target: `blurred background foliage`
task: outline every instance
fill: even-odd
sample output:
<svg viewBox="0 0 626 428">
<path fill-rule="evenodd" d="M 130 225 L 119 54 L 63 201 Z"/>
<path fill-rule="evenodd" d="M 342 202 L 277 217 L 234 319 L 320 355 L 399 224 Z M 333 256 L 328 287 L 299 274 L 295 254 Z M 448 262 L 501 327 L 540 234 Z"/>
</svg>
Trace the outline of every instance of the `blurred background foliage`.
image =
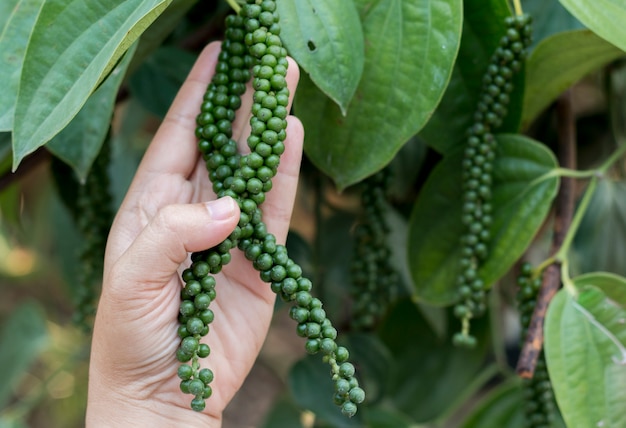
<svg viewBox="0 0 626 428">
<path fill-rule="evenodd" d="M 246 384 L 226 412 L 224 427 L 342 427 L 346 426 L 395 427 L 423 426 L 442 427 L 523 426 L 520 383 L 512 376 L 519 345 L 512 273 L 503 276 L 491 297 L 492 316 L 474 323 L 480 346 L 470 351 L 452 347 L 448 338 L 456 323 L 449 310 L 412 302 L 413 284 L 405 250 L 413 202 L 431 171 L 468 123 L 475 90 L 464 86 L 463 77 L 477 47 L 483 50 L 490 34 L 477 35 L 481 14 L 471 20 L 472 7 L 486 7 L 477 1 L 465 1 L 466 26 L 460 40 L 459 55 L 448 82 L 432 103 L 432 117 L 421 117 L 421 124 L 399 136 L 394 149 L 359 170 L 357 157 L 348 161 L 348 177 L 336 172 L 345 166 L 323 164 L 315 150 L 329 148 L 329 142 L 308 146 L 288 247 L 291 255 L 311 278 L 328 314 L 344 332 L 341 340 L 349 346 L 368 392 L 368 407 L 357 418 L 347 421 L 329 400 L 325 369 L 319 359 L 307 356 L 283 305 L 279 302 L 265 347 Z M 0 132 L 0 379 L 0 427 L 83 427 L 90 337 L 72 323 L 80 236 L 49 169 L 53 155 L 63 158 L 63 146 L 38 149 L 13 172 L 10 133 Z M 119 206 L 143 153 L 200 50 L 207 43 L 221 38 L 223 18 L 231 10 L 225 1 L 202 2 L 174 1 L 159 23 L 170 29 L 144 33 L 113 100 L 110 176 L 115 208 Z M 375 332 L 350 331 L 350 266 L 352 254 L 351 230 L 361 208 L 355 183 L 388 163 L 394 173 L 389 218 L 394 253 L 392 259 L 403 280 L 400 296 Z M 590 65 L 582 80 L 571 81 L 578 133 L 579 169 L 593 168 L 612 151 L 616 141 L 626 141 L 626 63 L 620 50 L 608 60 Z M 581 273 L 602 270 L 626 276 L 626 188 L 624 165 L 620 162 L 601 183 L 584 218 L 573 249 L 572 272 Z M 522 7 L 534 17 L 534 47 L 551 36 L 585 28 L 557 1 L 525 0 Z M 526 133 L 552 149 L 556 144 L 555 110 L 551 105 L 524 123 L 522 108 L 524 92 L 520 90 L 517 109 Z M 545 257 L 551 234 L 551 223 L 544 223 L 524 257 L 537 263 Z M 316 87 L 303 76 L 304 94 L 315 96 Z M 508 13 L 507 1 L 493 1 L 497 14 Z M 354 0 L 362 18 L 370 3 Z M 340 109 L 336 106 L 325 120 L 334 120 Z M 297 100 L 295 109 L 306 104 L 308 97 Z M 325 139 L 327 134 L 317 135 L 311 127 L 312 138 Z M 441 132 L 457 135 L 445 140 Z M 301 107 L 306 126 L 308 111 Z"/>
</svg>

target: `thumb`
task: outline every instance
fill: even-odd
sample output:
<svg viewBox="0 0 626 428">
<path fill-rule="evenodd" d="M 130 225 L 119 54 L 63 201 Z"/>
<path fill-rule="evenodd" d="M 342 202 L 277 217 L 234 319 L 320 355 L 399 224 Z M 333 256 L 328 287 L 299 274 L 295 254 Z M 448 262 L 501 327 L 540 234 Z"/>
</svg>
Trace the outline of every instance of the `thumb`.
<svg viewBox="0 0 626 428">
<path fill-rule="evenodd" d="M 217 245 L 230 235 L 239 220 L 239 209 L 237 204 L 231 197 L 225 197 L 206 203 L 170 205 L 161 208 L 141 232 L 127 250 L 118 260 L 112 270 L 112 276 L 123 275 L 124 281 L 116 281 L 114 277 L 112 283 L 132 284 L 140 290 L 146 288 L 160 288 L 171 279 L 190 252 L 201 251 Z"/>
</svg>

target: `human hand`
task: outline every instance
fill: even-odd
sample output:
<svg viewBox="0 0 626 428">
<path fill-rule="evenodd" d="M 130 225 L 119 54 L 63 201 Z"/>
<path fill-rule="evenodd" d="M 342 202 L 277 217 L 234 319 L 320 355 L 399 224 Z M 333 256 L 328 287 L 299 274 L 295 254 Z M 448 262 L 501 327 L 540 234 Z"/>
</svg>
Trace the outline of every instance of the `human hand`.
<svg viewBox="0 0 626 428">
<path fill-rule="evenodd" d="M 172 426 L 177 423 L 185 425 L 220 426 L 223 411 L 243 382 L 258 355 L 268 330 L 273 311 L 275 295 L 241 253 L 234 249 L 232 260 L 217 276 L 217 299 L 210 305 L 216 316 L 205 339 L 213 351 L 202 364 L 214 371 L 213 392 L 203 413 L 193 412 L 189 406 L 189 395 L 181 393 L 176 373 L 179 363 L 175 356 L 180 340 L 177 333 L 181 286 L 180 271 L 190 252 L 199 251 L 215 246 L 228 236 L 239 220 L 239 208 L 231 198 L 216 199 L 204 163 L 196 147 L 195 120 L 205 90 L 213 75 L 220 45 L 214 42 L 202 52 L 148 149 L 112 226 L 107 245 L 102 292 L 95 321 L 90 366 L 87 426 Z M 285 148 L 271 191 L 263 205 L 264 221 L 279 243 L 285 243 L 296 191 L 303 140 L 302 124 L 294 117 L 289 116 Z M 233 137 L 239 140 L 240 151 L 244 152 L 249 131 L 248 114 L 252 101 L 248 91 L 233 126 Z M 291 59 L 287 80 L 292 98 L 299 76 L 298 67 Z"/>
</svg>

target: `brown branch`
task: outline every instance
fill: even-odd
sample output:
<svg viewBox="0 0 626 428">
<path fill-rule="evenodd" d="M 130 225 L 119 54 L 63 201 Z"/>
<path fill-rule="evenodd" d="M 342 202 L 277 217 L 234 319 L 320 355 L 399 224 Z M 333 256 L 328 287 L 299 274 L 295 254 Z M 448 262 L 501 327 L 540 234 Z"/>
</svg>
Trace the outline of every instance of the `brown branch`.
<svg viewBox="0 0 626 428">
<path fill-rule="evenodd" d="M 561 277 L 560 273 L 561 263 L 557 260 L 545 269 L 541 286 L 522 350 L 515 370 L 521 378 L 532 378 L 538 358 L 543 348 L 544 336 L 544 322 L 549 303 L 558 290 L 561 284 Z M 559 99 L 556 105 L 559 137 L 558 142 L 558 158 L 561 166 L 570 169 L 576 169 L 576 133 L 571 93 L 569 89 Z M 553 238 L 551 248 L 551 254 L 555 254 L 562 245 L 573 218 L 575 202 L 575 180 L 572 178 L 562 177 L 560 186 L 556 201 Z"/>
</svg>

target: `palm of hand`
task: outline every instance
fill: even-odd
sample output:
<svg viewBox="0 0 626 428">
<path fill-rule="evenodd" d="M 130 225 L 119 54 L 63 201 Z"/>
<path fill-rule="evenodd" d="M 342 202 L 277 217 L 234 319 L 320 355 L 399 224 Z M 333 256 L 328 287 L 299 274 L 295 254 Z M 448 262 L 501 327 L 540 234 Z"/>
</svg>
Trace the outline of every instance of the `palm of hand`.
<svg viewBox="0 0 626 428">
<path fill-rule="evenodd" d="M 118 375 L 118 380 L 125 383 L 126 398 L 140 400 L 155 399 L 164 405 L 188 409 L 191 397 L 180 392 L 176 370 L 180 364 L 174 356 L 180 341 L 176 333 L 182 282 L 176 268 L 186 257 L 188 251 L 197 251 L 180 242 L 177 251 L 159 254 L 159 248 L 154 248 L 155 256 L 147 255 L 143 248 L 136 254 L 137 238 L 147 226 L 171 227 L 164 223 L 162 212 L 173 205 L 203 202 L 215 199 L 204 164 L 195 147 L 195 112 L 214 66 L 218 46 L 212 45 L 203 53 L 147 152 L 113 225 L 107 249 L 103 292 L 94 334 L 94 352 L 106 348 L 106 354 L 92 360 L 98 370 L 113 381 L 111 373 Z M 218 418 L 247 375 L 264 340 L 271 318 L 275 296 L 240 252 L 233 250 L 231 262 L 217 276 L 217 299 L 210 305 L 216 316 L 204 341 L 210 345 L 212 352 L 202 365 L 213 369 L 216 378 L 211 385 L 214 392 L 204 412 Z M 296 186 L 302 140 L 301 126 L 295 118 L 289 118 L 290 128 L 282 163 L 274 180 L 275 185 L 264 205 L 264 217 L 270 231 L 275 233 L 278 242 L 285 242 Z M 245 146 L 246 118 L 238 118 L 234 125 L 234 133 Z M 215 245 L 228 236 L 237 219 L 220 228 Z M 155 267 L 136 266 L 136 258 L 154 257 Z M 298 77 L 296 67 L 290 67 L 293 71 L 288 79 L 293 94 Z M 247 98 L 242 108 L 244 112 L 251 101 Z M 103 325 L 106 330 L 106 334 L 98 334 Z M 206 238 L 197 237 L 206 243 Z"/>
</svg>

